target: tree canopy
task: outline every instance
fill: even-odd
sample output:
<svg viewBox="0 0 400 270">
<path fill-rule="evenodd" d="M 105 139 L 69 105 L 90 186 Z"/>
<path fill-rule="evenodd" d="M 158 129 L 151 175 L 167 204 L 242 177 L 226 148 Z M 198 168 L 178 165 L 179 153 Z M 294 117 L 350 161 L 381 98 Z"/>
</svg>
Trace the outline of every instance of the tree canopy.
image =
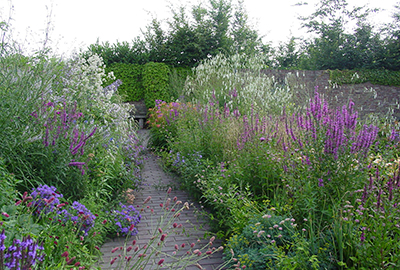
<svg viewBox="0 0 400 270">
<path fill-rule="evenodd" d="M 306 39 L 294 36 L 274 48 L 261 37 L 256 29 L 251 24 L 245 6 L 244 0 L 238 0 L 235 4 L 230 0 L 206 0 L 190 7 L 182 6 L 170 8 L 172 16 L 164 23 L 155 17 L 143 32 L 141 37 L 137 37 L 131 42 L 119 42 L 115 44 L 103 43 L 98 42 L 89 46 L 88 50 L 100 54 L 107 65 L 116 62 L 142 64 L 149 62 L 161 62 L 176 67 L 194 67 L 203 60 L 221 54 L 229 55 L 236 54 L 243 54 L 247 55 L 262 54 L 269 56 L 270 62 L 266 63 L 266 67 L 282 69 L 310 69 L 314 70 L 335 69 L 377 69 L 400 70 L 400 2 L 393 7 L 393 22 L 382 26 L 373 25 L 369 20 L 370 15 L 380 11 L 366 6 L 349 7 L 347 0 L 320 0 L 311 14 L 299 18 L 303 28 L 307 29 L 311 37 Z"/>
</svg>

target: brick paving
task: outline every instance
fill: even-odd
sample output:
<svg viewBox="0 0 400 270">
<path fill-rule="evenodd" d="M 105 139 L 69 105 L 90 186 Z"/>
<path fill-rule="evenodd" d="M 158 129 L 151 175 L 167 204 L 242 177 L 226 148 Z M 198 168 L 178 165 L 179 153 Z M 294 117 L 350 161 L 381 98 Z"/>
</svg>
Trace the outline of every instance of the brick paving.
<svg viewBox="0 0 400 270">
<path fill-rule="evenodd" d="M 159 227 L 163 228 L 163 233 L 168 235 L 161 250 L 162 253 L 156 256 L 148 256 L 149 261 L 143 269 L 186 269 L 190 270 L 199 268 L 194 265 L 182 267 L 171 264 L 177 261 L 183 262 L 184 256 L 189 249 L 190 244 L 195 243 L 195 247 L 191 251 L 199 249 L 209 243 L 211 237 L 207 217 L 201 214 L 204 211 L 199 211 L 200 207 L 197 203 L 192 201 L 188 193 L 177 188 L 179 184 L 173 176 L 163 171 L 161 167 L 157 156 L 151 153 L 147 153 L 147 158 L 145 162 L 142 174 L 144 184 L 142 189 L 134 192 L 135 197 L 134 206 L 141 209 L 142 203 L 149 195 L 152 199 L 143 207 L 144 211 L 141 212 L 141 220 L 137 227 L 138 234 L 130 238 L 127 245 L 129 246 L 135 239 L 137 244 L 133 247 L 139 246 L 139 253 L 141 248 L 148 243 L 152 243 L 156 247 L 160 239 L 161 234 L 158 230 Z M 164 212 L 160 206 L 160 202 L 165 204 L 166 197 L 171 198 L 171 205 L 173 205 L 175 195 L 177 197 L 177 201 L 188 202 L 190 206 L 188 210 L 183 210 L 180 215 L 173 221 L 182 225 L 183 230 L 173 229 L 172 224 L 167 224 L 167 219 L 160 224 L 158 220 L 160 216 Z M 117 256 L 121 251 L 110 253 L 115 247 L 124 247 L 125 238 L 115 238 L 105 243 L 100 249 L 103 254 L 102 261 L 98 264 L 103 270 L 118 269 L 124 269 L 115 266 L 119 259 L 117 259 L 113 265 L 110 265 L 111 260 Z M 209 257 L 198 262 L 204 269 L 222 269 L 223 260 L 221 251 L 214 253 Z M 148 130 L 140 130 L 139 134 L 147 143 L 148 137 Z M 212 246 L 218 248 L 222 242 L 217 239 Z M 162 267 L 157 266 L 160 259 L 166 259 Z M 172 187 L 171 193 L 167 194 L 168 187 Z M 175 250 L 175 245 L 178 245 L 179 251 Z M 185 248 L 180 247 L 185 242 Z M 208 249 L 200 250 L 205 253 Z M 150 248 L 146 253 L 150 253 Z M 152 214 L 152 208 L 155 214 Z M 176 255 L 172 255 L 175 251 Z"/>
</svg>

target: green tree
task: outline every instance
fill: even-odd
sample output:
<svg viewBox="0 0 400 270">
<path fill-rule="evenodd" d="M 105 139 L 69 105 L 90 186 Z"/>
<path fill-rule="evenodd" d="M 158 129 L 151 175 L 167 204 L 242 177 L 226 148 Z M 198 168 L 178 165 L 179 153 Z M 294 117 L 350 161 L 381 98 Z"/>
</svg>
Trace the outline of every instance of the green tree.
<svg viewBox="0 0 400 270">
<path fill-rule="evenodd" d="M 384 45 L 383 60 L 382 60 L 384 68 L 391 70 L 400 70 L 400 2 L 396 2 L 398 3 L 394 6 L 394 10 L 392 16 L 394 21 L 386 26 L 387 35 L 384 41 Z"/>
<path fill-rule="evenodd" d="M 244 53 L 248 55 L 254 54 L 260 51 L 262 46 L 262 42 L 256 30 L 252 29 L 250 25 L 249 26 L 249 21 L 247 13 L 245 9 L 244 2 L 243 0 L 239 0 L 237 7 L 234 13 L 232 25 L 233 47 L 234 53 L 238 53 L 240 54 Z"/>
<path fill-rule="evenodd" d="M 169 22 L 170 28 L 170 32 L 168 36 L 168 42 L 167 46 L 170 53 L 170 57 L 167 61 L 167 63 L 173 66 L 181 66 L 192 67 L 198 63 L 201 60 L 202 52 L 204 49 L 199 42 L 199 37 L 196 33 L 195 29 L 190 23 L 187 17 L 185 8 L 181 6 L 178 11 L 172 10 L 173 14 L 173 20 Z"/>
<path fill-rule="evenodd" d="M 232 40 L 229 36 L 229 31 L 232 7 L 230 0 L 209 0 L 210 8 L 208 13 L 210 17 L 211 21 L 211 25 L 213 30 L 213 36 L 212 55 L 217 55 L 218 53 L 229 54 L 231 53 Z"/>
<path fill-rule="evenodd" d="M 163 30 L 161 26 L 161 22 L 154 18 L 153 18 L 151 23 L 147 27 L 147 31 L 143 33 L 146 44 L 146 47 L 149 53 L 149 62 L 165 62 L 166 58 L 168 58 L 167 39 L 167 33 Z"/>
<path fill-rule="evenodd" d="M 306 68 L 317 69 L 342 69 L 372 67 L 376 58 L 373 49 L 376 45 L 376 41 L 380 38 L 373 32 L 373 28 L 367 20 L 369 13 L 378 11 L 374 9 L 370 9 L 365 6 L 349 9 L 348 4 L 346 0 L 321 0 L 317 7 L 316 11 L 309 16 L 300 18 L 303 22 L 302 26 L 308 29 L 308 32 L 313 33 L 316 37 L 307 43 L 307 52 L 308 60 L 304 64 Z M 351 23 L 356 24 L 354 31 L 349 31 Z"/>
<path fill-rule="evenodd" d="M 300 64 L 300 60 L 302 53 L 300 49 L 298 48 L 299 44 L 296 43 L 297 38 L 293 37 L 291 37 L 287 43 L 281 43 L 276 51 L 275 56 L 275 67 L 276 67 L 280 69 L 297 69 Z"/>
</svg>

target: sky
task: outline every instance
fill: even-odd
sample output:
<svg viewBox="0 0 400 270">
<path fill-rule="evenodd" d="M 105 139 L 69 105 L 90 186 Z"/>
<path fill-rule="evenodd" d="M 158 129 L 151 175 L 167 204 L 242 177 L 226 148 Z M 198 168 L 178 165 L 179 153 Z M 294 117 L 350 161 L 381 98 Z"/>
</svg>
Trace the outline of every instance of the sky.
<svg viewBox="0 0 400 270">
<path fill-rule="evenodd" d="M 172 17 L 169 6 L 177 7 L 181 5 L 191 6 L 200 0 L 189 1 L 181 0 L 114 0 L 110 1 L 88 0 L 0 0 L 0 14 L 3 21 L 12 18 L 11 24 L 14 38 L 20 42 L 27 50 L 40 47 L 45 37 L 45 29 L 50 28 L 49 43 L 55 53 L 67 55 L 74 51 L 79 51 L 79 48 L 85 48 L 99 39 L 101 43 L 107 41 L 113 43 L 125 41 L 129 42 L 142 33 L 151 22 L 153 17 L 163 21 Z M 273 45 L 277 45 L 281 42 L 286 42 L 292 35 L 300 37 L 307 37 L 306 31 L 300 28 L 299 16 L 306 16 L 315 11 L 318 0 L 244 0 L 244 4 L 251 23 L 263 38 L 264 42 L 272 42 Z M 368 4 L 371 7 L 384 9 L 379 15 L 375 15 L 373 19 L 375 23 L 391 22 L 390 12 L 395 4 L 400 2 L 399 0 L 348 0 L 349 6 Z M 307 2 L 309 5 L 295 6 L 297 2 Z M 236 0 L 231 0 L 234 5 Z"/>
</svg>

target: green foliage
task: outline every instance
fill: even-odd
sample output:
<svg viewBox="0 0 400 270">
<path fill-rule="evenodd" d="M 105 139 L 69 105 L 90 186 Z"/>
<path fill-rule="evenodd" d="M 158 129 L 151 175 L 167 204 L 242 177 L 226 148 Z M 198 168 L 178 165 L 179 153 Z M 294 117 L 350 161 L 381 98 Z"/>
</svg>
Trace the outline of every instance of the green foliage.
<svg viewBox="0 0 400 270">
<path fill-rule="evenodd" d="M 182 94 L 182 89 L 184 88 L 187 77 L 193 75 L 193 72 L 191 68 L 185 67 L 171 67 L 170 79 L 170 83 L 169 85 L 170 89 L 169 92 L 171 96 L 174 100 L 176 100 L 180 98 L 180 94 Z"/>
<path fill-rule="evenodd" d="M 350 84 L 357 84 L 369 82 L 373 84 L 380 85 L 396 86 L 400 86 L 400 71 L 394 71 L 383 69 L 377 70 L 330 70 L 330 76 L 331 84 L 335 85 Z"/>
<path fill-rule="evenodd" d="M 138 64 L 133 64 L 127 63 L 117 62 L 108 66 L 105 70 L 108 73 L 112 71 L 116 79 L 120 79 L 122 81 L 122 85 L 118 87 L 118 94 L 122 97 L 124 102 L 135 101 L 140 101 L 144 96 L 142 81 L 142 72 L 143 66 Z M 109 80 L 102 85 L 109 85 L 114 81 Z"/>
<path fill-rule="evenodd" d="M 1 156 L 0 158 L 0 195 L 1 193 L 0 200 L 0 208 L 1 210 L 2 206 L 6 205 L 13 201 L 17 195 L 16 187 L 21 181 L 15 178 L 15 176 L 9 173 L 5 167 L 4 160 Z"/>
<path fill-rule="evenodd" d="M 171 97 L 169 91 L 170 69 L 166 64 L 162 63 L 148 62 L 150 63 L 145 64 L 143 68 L 143 82 L 145 102 L 147 108 L 151 108 L 155 106 L 155 101 L 158 100 L 170 101 Z"/>
<path fill-rule="evenodd" d="M 399 164 L 397 159 L 394 163 L 385 163 L 378 157 L 373 161 L 374 167 L 371 168 L 370 177 L 364 181 L 364 187 L 362 191 L 354 195 L 356 199 L 352 202 L 348 201 L 342 206 L 342 217 L 340 217 L 343 223 L 355 227 L 355 229 L 350 236 L 352 241 L 357 248 L 351 258 L 354 267 L 377 268 L 398 268 L 400 265 L 399 248 L 398 244 L 399 238 L 399 227 L 396 221 L 398 217 L 397 207 L 399 198 L 399 187 L 395 186 L 395 182 L 399 175 Z M 386 172 L 381 168 L 386 167 Z"/>
<path fill-rule="evenodd" d="M 350 7 L 346 0 L 321 0 L 316 9 L 312 14 L 306 17 L 301 17 L 303 27 L 316 35 L 312 38 L 304 41 L 302 47 L 301 58 L 296 59 L 295 65 L 303 69 L 321 70 L 332 69 L 380 69 L 399 70 L 398 35 L 396 22 L 380 28 L 374 25 L 368 19 L 373 14 L 380 11 L 376 9 L 370 9 L 367 5 Z"/>
<path fill-rule="evenodd" d="M 238 173 L 236 177 L 238 179 L 247 179 L 246 184 L 248 184 L 255 200 L 261 201 L 262 198 L 272 198 L 278 194 L 281 187 L 281 179 L 282 169 L 278 161 L 280 157 L 280 153 L 276 153 L 273 142 L 267 143 L 261 142 L 257 137 L 257 139 L 246 144 L 240 152 L 240 158 L 236 158 L 233 162 L 233 165 Z"/>
<path fill-rule="evenodd" d="M 127 42 L 118 42 L 111 45 L 108 41 L 100 44 L 99 39 L 95 44 L 91 44 L 88 48 L 87 51 L 82 53 L 85 58 L 88 58 L 91 54 L 95 54 L 99 55 L 107 66 L 111 65 L 115 63 L 137 64 L 142 65 L 149 61 L 148 51 L 145 46 L 145 42 L 138 37 L 133 40 L 131 44 Z"/>
<path fill-rule="evenodd" d="M 241 266 L 246 266 L 246 269 L 318 269 L 318 260 L 315 255 L 311 255 L 307 241 L 297 230 L 297 225 L 294 219 L 289 217 L 276 215 L 275 213 L 268 211 L 267 213 L 256 215 L 248 221 L 248 223 L 241 233 L 233 235 L 228 241 L 226 255 L 231 248 Z"/>
<path fill-rule="evenodd" d="M 260 49 L 263 45 L 261 39 L 258 34 L 256 30 L 252 29 L 249 23 L 249 19 L 247 13 L 245 9 L 244 1 L 240 0 L 235 11 L 233 15 L 232 30 L 233 38 L 233 42 L 232 49 L 234 53 L 249 55 L 253 55 L 260 51 Z"/>
</svg>

